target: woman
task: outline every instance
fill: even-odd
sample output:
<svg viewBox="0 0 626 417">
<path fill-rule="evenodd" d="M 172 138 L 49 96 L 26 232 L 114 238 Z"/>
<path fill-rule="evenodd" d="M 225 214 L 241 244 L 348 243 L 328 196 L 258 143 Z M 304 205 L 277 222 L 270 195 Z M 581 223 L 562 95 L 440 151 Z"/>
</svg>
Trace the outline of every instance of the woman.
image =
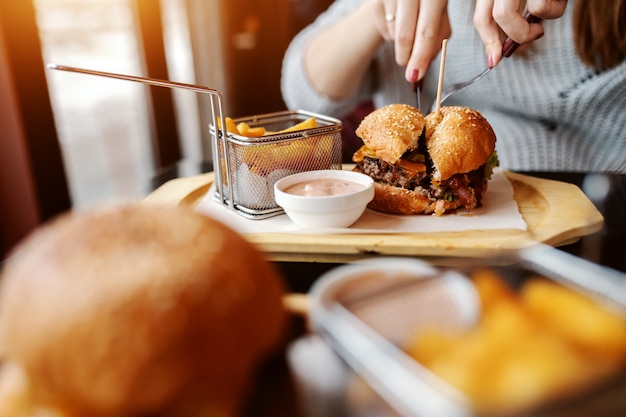
<svg viewBox="0 0 626 417">
<path fill-rule="evenodd" d="M 285 56 L 282 82 L 283 96 L 288 107 L 305 109 L 339 117 L 345 116 L 360 104 L 371 100 L 376 107 L 391 103 L 401 102 L 417 105 L 411 82 L 422 80 L 421 110 L 425 113 L 435 99 L 438 80 L 441 40 L 448 38 L 444 86 L 472 78 L 488 66 L 495 67 L 484 79 L 449 98 L 444 105 L 462 105 L 477 109 L 490 121 L 498 137 L 498 153 L 502 166 L 511 170 L 626 172 L 626 48 L 626 0 L 545 0 L 528 0 L 527 7 L 531 13 L 545 20 L 540 24 L 527 24 L 519 11 L 519 0 L 438 0 L 429 1 L 338 0 L 294 39 Z M 511 57 L 502 59 L 500 31 L 524 45 Z"/>
</svg>

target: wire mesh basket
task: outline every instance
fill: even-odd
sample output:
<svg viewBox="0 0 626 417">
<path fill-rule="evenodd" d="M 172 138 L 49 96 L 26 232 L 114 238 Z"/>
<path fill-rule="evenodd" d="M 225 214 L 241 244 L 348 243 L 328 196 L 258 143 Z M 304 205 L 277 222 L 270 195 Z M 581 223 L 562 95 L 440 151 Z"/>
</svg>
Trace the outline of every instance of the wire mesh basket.
<svg viewBox="0 0 626 417">
<path fill-rule="evenodd" d="M 252 128 L 264 127 L 268 133 L 260 137 L 249 137 L 224 131 L 211 126 L 212 146 L 218 152 L 214 154 L 214 169 L 216 174 L 214 198 L 228 206 L 242 216 L 252 219 L 261 219 L 284 213 L 282 209 L 275 203 L 273 186 L 276 181 L 288 175 L 305 171 L 329 169 L 341 169 L 341 135 L 342 125 L 340 120 L 311 112 L 299 110 L 270 113 L 256 116 L 233 119 L 236 124 L 243 123 Z M 284 132 L 284 130 L 311 118 L 316 119 L 315 127 L 300 130 Z"/>
<path fill-rule="evenodd" d="M 252 127 L 264 127 L 269 133 L 261 137 L 249 137 L 228 132 L 223 106 L 224 98 L 220 91 L 204 86 L 130 75 L 105 72 L 53 64 L 48 64 L 49 69 L 66 71 L 136 82 L 159 87 L 190 90 L 208 95 L 210 102 L 210 112 L 211 120 L 210 129 L 213 166 L 215 174 L 215 198 L 243 216 L 252 219 L 260 219 L 282 214 L 283 210 L 276 204 L 273 194 L 273 186 L 276 181 L 289 174 L 305 171 L 328 169 L 341 169 L 341 138 L 342 124 L 340 120 L 311 112 L 301 111 L 285 111 L 235 119 L 235 123 L 243 122 Z M 313 127 L 290 131 L 284 130 L 311 118 L 316 121 Z"/>
</svg>

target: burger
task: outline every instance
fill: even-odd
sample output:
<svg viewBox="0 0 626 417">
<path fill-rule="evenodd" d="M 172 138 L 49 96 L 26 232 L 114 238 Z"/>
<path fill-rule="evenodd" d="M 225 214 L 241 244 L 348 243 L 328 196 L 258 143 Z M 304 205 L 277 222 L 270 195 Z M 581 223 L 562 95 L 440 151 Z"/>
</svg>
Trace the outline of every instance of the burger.
<svg viewBox="0 0 626 417">
<path fill-rule="evenodd" d="M 428 214 L 441 215 L 455 212 L 460 208 L 471 210 L 482 205 L 482 198 L 487 189 L 487 184 L 498 161 L 495 149 L 496 137 L 492 127 L 478 111 L 466 107 L 447 106 L 424 117 L 417 108 L 405 104 L 391 104 L 375 110 L 366 116 L 356 129 L 356 135 L 363 140 L 363 146 L 354 153 L 355 171 L 362 172 L 375 180 L 375 196 L 368 207 L 381 212 L 399 214 Z"/>
<path fill-rule="evenodd" d="M 281 342 L 286 315 L 282 303 L 282 280 L 272 265 L 247 241 L 217 221 L 188 209 L 140 204 L 102 208 L 74 214 L 66 214 L 38 229 L 16 247 L 3 269 L 0 302 L 2 365 L 0 369 L 0 415 L 19 417 L 49 416 L 78 417 L 156 417 L 237 416 L 244 402 L 258 366 Z"/>
</svg>

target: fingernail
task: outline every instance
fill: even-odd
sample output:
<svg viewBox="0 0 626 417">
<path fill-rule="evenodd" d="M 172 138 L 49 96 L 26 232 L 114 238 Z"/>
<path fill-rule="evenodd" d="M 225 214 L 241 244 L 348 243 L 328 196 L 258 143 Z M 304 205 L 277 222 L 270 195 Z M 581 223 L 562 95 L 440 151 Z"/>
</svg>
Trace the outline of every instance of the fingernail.
<svg viewBox="0 0 626 417">
<path fill-rule="evenodd" d="M 417 69 L 412 69 L 409 75 L 409 77 L 408 81 L 411 82 L 415 82 L 418 80 L 419 74 L 419 70 Z"/>
<path fill-rule="evenodd" d="M 493 56 L 489 55 L 487 57 L 487 64 L 488 68 L 493 68 L 494 64 Z"/>
<path fill-rule="evenodd" d="M 543 31 L 542 33 L 541 33 L 534 39 L 536 40 L 541 39 L 544 35 Z"/>
</svg>

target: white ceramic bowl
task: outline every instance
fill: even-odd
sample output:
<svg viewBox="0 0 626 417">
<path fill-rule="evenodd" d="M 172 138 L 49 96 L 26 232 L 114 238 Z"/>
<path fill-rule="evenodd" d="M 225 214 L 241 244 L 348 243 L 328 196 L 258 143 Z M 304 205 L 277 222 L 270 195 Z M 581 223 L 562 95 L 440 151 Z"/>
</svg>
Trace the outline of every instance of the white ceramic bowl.
<svg viewBox="0 0 626 417">
<path fill-rule="evenodd" d="M 302 228 L 346 228 L 353 224 L 364 212 L 368 203 L 374 198 L 374 182 L 368 175 L 351 171 L 337 170 L 315 170 L 289 175 L 276 182 L 274 186 L 275 199 L 277 204 L 282 207 L 289 218 Z M 284 191 L 290 187 L 299 183 L 315 181 L 315 180 L 326 179 L 338 181 L 349 181 L 362 186 L 359 190 L 333 195 L 298 195 Z"/>
</svg>

